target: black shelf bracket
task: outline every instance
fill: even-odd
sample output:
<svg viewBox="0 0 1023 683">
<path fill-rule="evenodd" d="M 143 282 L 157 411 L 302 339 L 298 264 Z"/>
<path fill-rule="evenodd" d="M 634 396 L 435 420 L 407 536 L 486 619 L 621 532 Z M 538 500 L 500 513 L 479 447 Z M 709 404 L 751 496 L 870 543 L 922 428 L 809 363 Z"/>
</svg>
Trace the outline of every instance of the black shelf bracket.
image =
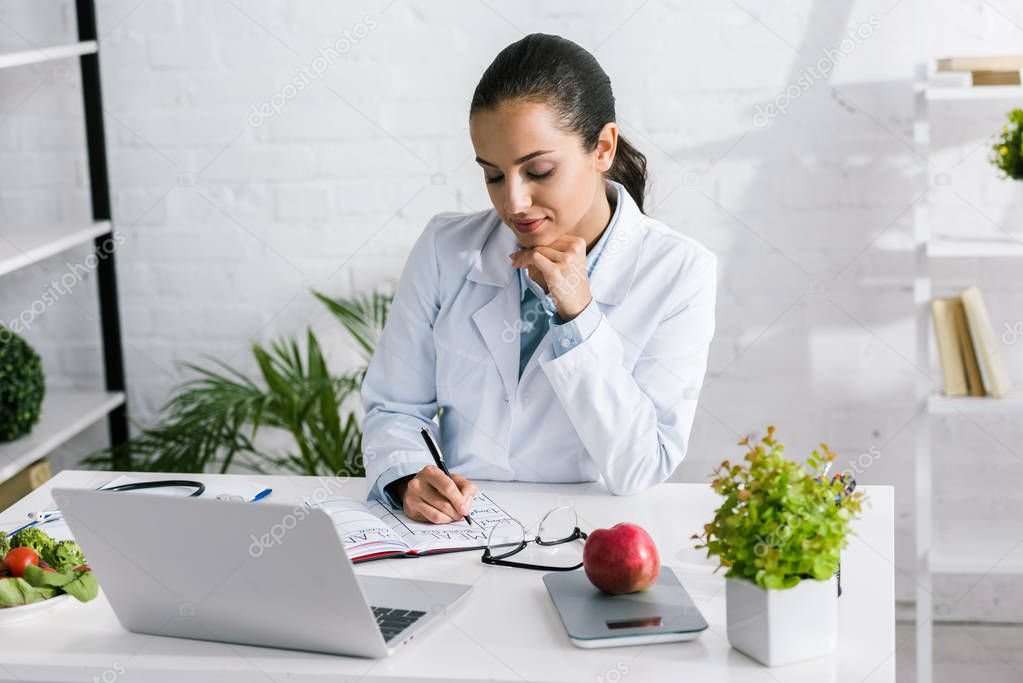
<svg viewBox="0 0 1023 683">
<path fill-rule="evenodd" d="M 97 41 L 97 49 L 95 53 L 80 56 L 80 62 L 93 219 L 97 221 L 112 221 L 112 216 L 103 115 L 95 5 L 93 0 L 76 0 L 78 37 L 80 41 Z M 100 321 L 104 360 L 105 382 L 107 391 L 125 391 L 125 376 L 115 262 L 113 228 L 110 232 L 96 237 L 93 246 L 98 262 L 97 271 Z M 108 428 L 111 446 L 119 446 L 128 440 L 127 400 L 108 414 Z M 130 458 L 126 454 L 113 462 L 116 470 L 131 470 Z"/>
</svg>

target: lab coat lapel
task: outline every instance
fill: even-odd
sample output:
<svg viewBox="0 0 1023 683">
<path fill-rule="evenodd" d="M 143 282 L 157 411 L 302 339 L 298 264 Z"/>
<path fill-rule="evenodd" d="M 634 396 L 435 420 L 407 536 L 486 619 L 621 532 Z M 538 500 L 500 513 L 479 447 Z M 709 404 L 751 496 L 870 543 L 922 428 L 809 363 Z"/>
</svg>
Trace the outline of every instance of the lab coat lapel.
<svg viewBox="0 0 1023 683">
<path fill-rule="evenodd" d="M 633 281 L 641 254 L 642 222 L 647 219 L 623 186 L 618 198 L 622 203 L 617 222 L 594 269 L 589 278 L 589 284 L 592 297 L 602 304 L 611 305 L 620 304 L 626 297 Z"/>
<path fill-rule="evenodd" d="M 518 379 L 519 345 L 520 294 L 517 279 L 507 255 L 516 250 L 515 238 L 497 217 L 495 212 L 495 224 L 480 252 L 478 259 L 466 277 L 471 281 L 499 288 L 491 299 L 472 314 L 473 323 L 482 337 L 496 365 L 509 400 L 513 398 Z"/>
<path fill-rule="evenodd" d="M 591 295 L 604 314 L 625 299 L 634 279 L 641 251 L 641 224 L 646 218 L 623 186 L 618 199 L 623 202 L 617 221 L 600 257 L 589 279 Z M 549 329 L 524 369 L 520 382 L 524 384 L 540 363 L 553 359 L 555 355 L 553 334 Z"/>
<path fill-rule="evenodd" d="M 539 363 L 553 358 L 553 334 L 549 328 L 537 346 L 523 371 L 520 381 L 521 384 L 525 384 L 531 374 L 537 367 Z"/>
<path fill-rule="evenodd" d="M 472 314 L 473 322 L 484 340 L 496 364 L 509 400 L 513 398 L 519 382 L 518 372 L 520 344 L 518 322 L 521 317 L 519 282 L 507 256 L 518 249 L 514 236 L 494 212 L 492 229 L 467 277 L 471 281 L 500 288 L 488 302 Z M 605 312 L 625 299 L 633 281 L 641 253 L 641 224 L 646 218 L 624 188 L 618 195 L 622 205 L 616 225 L 590 278 L 591 294 Z M 523 382 L 538 364 L 553 357 L 553 334 L 548 330 L 538 345 L 522 374 Z"/>
</svg>

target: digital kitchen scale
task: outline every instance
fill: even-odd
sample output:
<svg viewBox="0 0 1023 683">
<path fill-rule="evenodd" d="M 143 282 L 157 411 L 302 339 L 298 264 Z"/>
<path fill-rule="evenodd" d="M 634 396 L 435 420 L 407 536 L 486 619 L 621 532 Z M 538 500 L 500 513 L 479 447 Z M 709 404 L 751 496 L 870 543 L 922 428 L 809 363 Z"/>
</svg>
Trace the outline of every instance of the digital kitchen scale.
<svg viewBox="0 0 1023 683">
<path fill-rule="evenodd" d="M 597 648 L 693 640 L 709 627 L 671 568 L 662 566 L 657 582 L 645 591 L 620 595 L 608 595 L 593 586 L 583 571 L 554 572 L 544 575 L 543 580 L 573 644 L 583 648 Z"/>
</svg>

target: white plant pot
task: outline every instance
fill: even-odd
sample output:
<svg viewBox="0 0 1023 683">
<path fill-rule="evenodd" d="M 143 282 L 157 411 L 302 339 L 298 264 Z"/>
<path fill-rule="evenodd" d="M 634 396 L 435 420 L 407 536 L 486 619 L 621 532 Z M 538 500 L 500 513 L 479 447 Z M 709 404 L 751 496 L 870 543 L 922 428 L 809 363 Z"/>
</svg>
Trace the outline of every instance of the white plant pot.
<svg viewBox="0 0 1023 683">
<path fill-rule="evenodd" d="M 779 590 L 766 590 L 749 581 L 738 579 L 726 579 L 727 633 L 729 642 L 734 648 L 767 666 L 777 666 L 833 654 L 837 644 L 838 608 L 836 579 L 824 581 L 803 580 L 794 588 Z"/>
</svg>

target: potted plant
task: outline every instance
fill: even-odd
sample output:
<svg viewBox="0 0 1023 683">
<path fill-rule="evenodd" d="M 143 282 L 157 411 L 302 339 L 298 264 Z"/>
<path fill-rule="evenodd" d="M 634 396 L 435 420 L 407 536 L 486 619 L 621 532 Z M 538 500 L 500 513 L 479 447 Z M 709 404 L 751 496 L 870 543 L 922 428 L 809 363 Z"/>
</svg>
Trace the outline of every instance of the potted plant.
<svg viewBox="0 0 1023 683">
<path fill-rule="evenodd" d="M 747 449 L 743 463 L 722 462 L 715 471 L 711 487 L 725 499 L 701 535 L 694 535 L 698 548 L 706 548 L 708 557 L 717 556 L 721 567 L 726 568 L 727 633 L 731 646 L 770 667 L 834 653 L 837 638 L 837 575 L 841 550 L 846 546 L 852 520 L 859 514 L 864 498 L 848 475 L 826 476 L 836 456 L 825 443 L 806 460 L 806 467 L 786 459 L 772 425 L 758 444 L 747 437 L 739 443 Z"/>
<path fill-rule="evenodd" d="M 218 360 L 213 367 L 185 364 L 196 375 L 176 388 L 155 422 L 125 443 L 94 452 L 82 460 L 85 466 L 104 469 L 169 472 L 201 472 L 213 469 L 222 473 L 235 466 L 261 473 L 287 473 L 312 476 L 362 476 L 361 432 L 356 415 L 345 407 L 357 395 L 366 370 L 364 365 L 342 376 L 331 373 L 317 338 L 311 330 L 306 333 L 305 353 L 297 340 L 288 338 L 272 342 L 269 348 L 257 343 L 251 349 L 259 369 L 259 377 L 251 378 Z M 367 364 L 385 323 L 392 296 L 375 291 L 369 295 L 337 299 L 315 294 L 356 342 Z M 288 451 L 270 450 L 256 440 L 263 431 L 285 432 L 290 436 Z"/>
<path fill-rule="evenodd" d="M 1017 180 L 1023 180 L 1023 109 L 1018 108 L 1008 113 L 1009 123 L 1005 124 L 992 147 L 990 162 L 1003 172 L 1005 178 L 1011 178 Z"/>
<path fill-rule="evenodd" d="M 45 379 L 42 365 L 39 355 L 26 341 L 6 327 L 0 324 L 0 442 L 12 441 L 29 433 L 39 420 L 42 402 L 45 394 Z"/>
</svg>

